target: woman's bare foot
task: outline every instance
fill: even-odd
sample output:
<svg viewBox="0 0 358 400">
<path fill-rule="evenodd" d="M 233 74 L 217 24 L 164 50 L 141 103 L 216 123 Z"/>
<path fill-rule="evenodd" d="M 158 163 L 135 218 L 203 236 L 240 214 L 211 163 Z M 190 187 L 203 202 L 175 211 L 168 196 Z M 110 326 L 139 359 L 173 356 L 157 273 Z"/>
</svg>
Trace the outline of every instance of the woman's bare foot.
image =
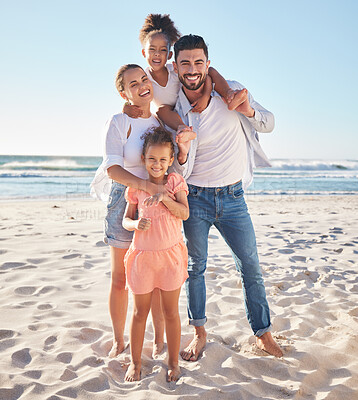
<svg viewBox="0 0 358 400">
<path fill-rule="evenodd" d="M 130 382 L 136 381 L 140 380 L 141 370 L 141 364 L 135 364 L 131 362 L 130 366 L 129 366 L 127 371 L 125 375 L 125 381 Z"/>
<path fill-rule="evenodd" d="M 125 345 L 124 341 L 113 341 L 113 344 L 111 349 L 108 355 L 110 358 L 114 358 L 118 356 L 119 354 L 123 352 L 126 346 Z"/>
<path fill-rule="evenodd" d="M 281 349 L 277 343 L 276 343 L 271 334 L 271 332 L 266 332 L 265 334 L 260 337 L 256 337 L 256 344 L 259 348 L 276 357 L 282 357 L 283 353 Z"/>
<path fill-rule="evenodd" d="M 172 366 L 168 365 L 167 381 L 169 382 L 173 381 L 177 381 L 179 379 L 181 371 L 179 365 L 178 366 L 177 364 Z"/>
<path fill-rule="evenodd" d="M 159 356 L 162 351 L 164 347 L 164 342 L 153 342 L 152 358 L 155 359 Z"/>
<path fill-rule="evenodd" d="M 187 361 L 196 361 L 200 355 L 204 348 L 206 344 L 206 337 L 207 335 L 204 326 L 198 326 L 200 327 L 195 327 L 195 331 L 193 340 L 190 343 L 180 354 L 183 359 Z"/>
</svg>

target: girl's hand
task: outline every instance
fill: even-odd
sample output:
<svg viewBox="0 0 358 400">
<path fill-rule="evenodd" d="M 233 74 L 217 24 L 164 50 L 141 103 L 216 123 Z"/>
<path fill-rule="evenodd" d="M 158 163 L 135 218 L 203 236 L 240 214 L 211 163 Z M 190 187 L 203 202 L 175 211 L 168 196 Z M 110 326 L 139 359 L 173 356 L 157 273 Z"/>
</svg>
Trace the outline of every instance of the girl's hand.
<svg viewBox="0 0 358 400">
<path fill-rule="evenodd" d="M 127 114 L 129 117 L 133 118 L 137 118 L 142 116 L 143 112 L 139 107 L 135 105 L 125 104 L 123 107 L 123 113 Z"/>
<path fill-rule="evenodd" d="M 146 231 L 150 228 L 151 224 L 151 219 L 149 218 L 141 217 L 136 223 L 136 230 L 145 231 Z"/>
</svg>

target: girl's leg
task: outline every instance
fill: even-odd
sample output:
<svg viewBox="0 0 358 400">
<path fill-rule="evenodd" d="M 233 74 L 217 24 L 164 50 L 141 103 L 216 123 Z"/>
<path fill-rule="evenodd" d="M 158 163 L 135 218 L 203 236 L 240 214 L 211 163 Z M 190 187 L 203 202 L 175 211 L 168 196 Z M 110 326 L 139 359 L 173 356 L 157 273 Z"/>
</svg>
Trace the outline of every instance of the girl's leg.
<svg viewBox="0 0 358 400">
<path fill-rule="evenodd" d="M 115 357 L 123 351 L 125 347 L 124 338 L 124 332 L 128 303 L 128 292 L 125 288 L 126 284 L 126 279 L 123 259 L 128 249 L 121 249 L 110 246 L 111 260 L 111 280 L 109 298 L 109 310 L 111 318 L 113 330 L 113 345 L 108 356 Z"/>
<path fill-rule="evenodd" d="M 131 363 L 126 373 L 125 378 L 126 381 L 135 381 L 140 379 L 141 363 L 141 356 L 144 338 L 147 317 L 150 309 L 151 304 L 152 292 L 146 294 L 138 295 L 134 294 L 134 306 L 130 329 L 130 341 Z"/>
<path fill-rule="evenodd" d="M 163 349 L 164 345 L 164 319 L 161 302 L 160 290 L 157 288 L 151 293 L 153 293 L 152 297 L 151 310 L 155 338 L 154 339 L 153 346 L 152 357 L 155 358 L 160 354 Z"/>
<path fill-rule="evenodd" d="M 161 291 L 162 306 L 165 322 L 166 333 L 169 357 L 168 362 L 168 370 L 167 381 L 177 381 L 180 375 L 180 370 L 178 360 L 180 346 L 181 330 L 181 325 L 178 307 L 178 304 L 180 292 L 180 288 L 173 291 Z"/>
</svg>

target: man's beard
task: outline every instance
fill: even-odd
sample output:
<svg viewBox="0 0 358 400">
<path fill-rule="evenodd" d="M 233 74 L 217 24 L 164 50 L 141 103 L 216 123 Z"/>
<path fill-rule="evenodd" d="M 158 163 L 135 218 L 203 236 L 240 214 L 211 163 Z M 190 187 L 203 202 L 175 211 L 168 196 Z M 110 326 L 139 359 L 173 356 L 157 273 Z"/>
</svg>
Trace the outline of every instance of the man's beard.
<svg viewBox="0 0 358 400">
<path fill-rule="evenodd" d="M 178 78 L 185 88 L 189 90 L 196 90 L 200 88 L 202 86 L 206 79 L 206 74 L 204 75 L 200 74 L 201 77 L 197 83 L 195 82 L 191 83 L 185 80 L 185 76 L 194 76 L 190 74 L 180 75 L 178 73 Z M 198 74 L 193 75 L 195 76 L 196 75 Z"/>
</svg>

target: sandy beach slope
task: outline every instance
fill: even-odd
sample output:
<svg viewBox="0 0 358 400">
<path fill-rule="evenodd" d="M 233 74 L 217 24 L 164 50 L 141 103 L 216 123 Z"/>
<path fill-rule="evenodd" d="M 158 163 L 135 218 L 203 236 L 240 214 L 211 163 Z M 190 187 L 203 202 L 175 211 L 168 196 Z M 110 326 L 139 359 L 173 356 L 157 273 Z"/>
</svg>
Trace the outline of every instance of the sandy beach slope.
<svg viewBox="0 0 358 400">
<path fill-rule="evenodd" d="M 116 359 L 108 359 L 107 353 L 111 346 L 111 330 L 107 304 L 109 280 L 109 248 L 102 243 L 102 218 L 105 210 L 100 202 L 87 200 L 17 202 L 0 204 L 0 400 L 136 399 L 244 399 L 318 399 L 355 400 L 358 396 L 358 197 L 249 197 L 248 202 L 257 234 L 258 247 L 274 326 L 274 335 L 284 350 L 284 358 L 276 359 L 257 349 L 245 315 L 241 283 L 228 248 L 214 228 L 210 233 L 210 254 L 206 276 L 207 290 L 208 344 L 200 360 L 193 363 L 181 361 L 182 376 L 176 384 L 166 382 L 166 349 L 158 360 L 151 359 L 152 326 L 149 321 L 144 346 L 142 381 L 136 383 L 124 383 L 124 375 L 129 362 L 129 348 Z M 192 330 L 187 326 L 185 293 L 183 289 L 180 300 L 180 310 L 182 321 L 182 348 L 190 341 Z"/>
</svg>

